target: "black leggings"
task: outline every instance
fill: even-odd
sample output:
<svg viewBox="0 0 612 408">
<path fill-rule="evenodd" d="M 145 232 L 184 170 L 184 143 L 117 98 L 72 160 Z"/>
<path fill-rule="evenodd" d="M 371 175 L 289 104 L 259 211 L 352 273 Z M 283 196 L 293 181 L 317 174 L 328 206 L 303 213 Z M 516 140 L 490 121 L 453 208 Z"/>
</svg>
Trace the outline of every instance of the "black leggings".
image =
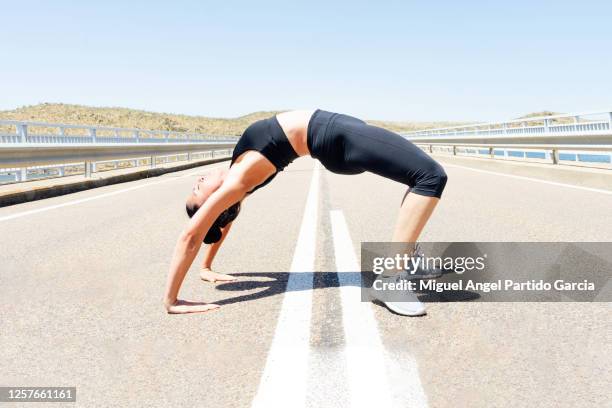
<svg viewBox="0 0 612 408">
<path fill-rule="evenodd" d="M 368 171 L 392 180 L 408 185 L 412 193 L 440 198 L 447 181 L 447 176 L 442 166 L 414 144 L 396 133 L 368 124 L 361 120 L 347 115 L 320 110 L 316 110 L 309 122 L 307 136 L 308 147 L 312 157 L 316 158 L 330 171 L 341 174 L 357 174 Z"/>
</svg>

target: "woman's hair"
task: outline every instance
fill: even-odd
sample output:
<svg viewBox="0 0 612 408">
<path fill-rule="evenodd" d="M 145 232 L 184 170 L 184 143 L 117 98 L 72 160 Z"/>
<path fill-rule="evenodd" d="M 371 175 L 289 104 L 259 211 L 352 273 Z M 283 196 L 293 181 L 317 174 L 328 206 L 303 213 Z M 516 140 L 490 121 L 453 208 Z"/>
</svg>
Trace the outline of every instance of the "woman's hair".
<svg viewBox="0 0 612 408">
<path fill-rule="evenodd" d="M 203 240 L 204 243 L 209 244 L 215 243 L 220 240 L 222 235 L 221 228 L 223 228 L 237 217 L 240 211 L 240 203 L 239 201 L 222 212 L 210 228 Z M 191 218 L 196 213 L 199 208 L 199 206 L 195 204 L 187 204 L 186 209 L 187 215 Z"/>
</svg>

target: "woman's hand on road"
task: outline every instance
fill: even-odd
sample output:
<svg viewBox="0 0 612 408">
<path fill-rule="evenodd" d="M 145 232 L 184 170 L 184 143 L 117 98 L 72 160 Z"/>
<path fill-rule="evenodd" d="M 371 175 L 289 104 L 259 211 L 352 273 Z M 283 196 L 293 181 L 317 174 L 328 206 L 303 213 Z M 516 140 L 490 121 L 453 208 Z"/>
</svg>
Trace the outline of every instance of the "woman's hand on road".
<svg viewBox="0 0 612 408">
<path fill-rule="evenodd" d="M 209 268 L 205 267 L 202 267 L 200 273 L 200 278 L 205 281 L 214 283 L 217 282 L 228 282 L 237 280 L 237 278 L 231 275 L 219 273 L 213 271 Z"/>
<path fill-rule="evenodd" d="M 166 309 L 169 314 L 178 314 L 197 313 L 206 312 L 218 309 L 220 306 L 216 304 L 201 302 L 195 302 L 177 299 L 174 303 L 166 305 Z"/>
</svg>

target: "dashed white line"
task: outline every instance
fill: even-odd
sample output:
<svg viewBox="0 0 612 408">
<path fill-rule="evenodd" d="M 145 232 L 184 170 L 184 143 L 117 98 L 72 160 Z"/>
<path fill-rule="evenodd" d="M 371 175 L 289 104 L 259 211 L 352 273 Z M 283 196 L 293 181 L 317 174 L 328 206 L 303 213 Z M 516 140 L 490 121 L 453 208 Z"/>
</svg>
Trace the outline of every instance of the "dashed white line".
<svg viewBox="0 0 612 408">
<path fill-rule="evenodd" d="M 333 209 L 330 213 L 336 264 L 338 275 L 342 304 L 350 394 L 351 407 L 404 407 L 408 406 L 427 407 L 427 400 L 418 373 L 416 362 L 412 357 L 407 357 L 402 360 L 401 374 L 393 378 L 395 387 L 391 387 L 388 368 L 393 365 L 392 359 L 387 356 L 379 334 L 371 303 L 362 302 L 360 297 L 361 285 L 360 267 L 356 257 L 351 237 L 342 211 Z M 401 395 L 394 395 L 397 388 L 401 389 Z M 398 370 L 391 370 L 396 376 Z"/>
<path fill-rule="evenodd" d="M 6 221 L 31 215 L 51 210 L 74 205 L 99 199 L 108 197 L 127 192 L 150 186 L 164 183 L 181 178 L 197 175 L 201 173 L 201 169 L 200 171 L 190 173 L 173 178 L 164 179 L 162 180 L 139 185 L 91 197 L 80 199 L 59 204 L 40 208 L 21 212 L 5 216 L 0 218 L 0 222 Z M 220 165 L 209 168 L 210 170 L 218 168 L 223 166 Z"/>
<path fill-rule="evenodd" d="M 278 407 L 304 407 L 306 403 L 310 333 L 316 239 L 319 180 L 319 164 L 315 162 L 310 189 L 307 197 L 306 204 L 285 293 L 275 333 L 257 393 L 252 403 L 253 407 L 269 408 Z"/>
</svg>

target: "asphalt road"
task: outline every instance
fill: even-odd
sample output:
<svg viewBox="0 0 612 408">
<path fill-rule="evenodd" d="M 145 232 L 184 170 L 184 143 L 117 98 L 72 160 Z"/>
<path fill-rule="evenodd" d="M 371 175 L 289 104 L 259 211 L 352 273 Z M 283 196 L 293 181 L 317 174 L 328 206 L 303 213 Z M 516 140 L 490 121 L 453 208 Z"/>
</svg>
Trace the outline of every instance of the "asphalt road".
<svg viewBox="0 0 612 408">
<path fill-rule="evenodd" d="M 221 303 L 221 310 L 201 315 L 173 316 L 165 314 L 161 300 L 172 250 L 186 219 L 183 202 L 196 176 L 219 164 L 44 200 L 1 208 L 0 303 L 0 386 L 77 386 L 77 406 L 225 407 L 272 406 L 348 407 L 357 405 L 454 407 L 577 406 L 609 406 L 609 386 L 612 382 L 612 327 L 610 303 L 430 303 L 426 317 L 409 318 L 391 314 L 382 306 L 360 302 L 350 271 L 358 260 L 360 241 L 389 241 L 404 187 L 374 175 L 345 176 L 330 174 L 306 157 L 295 162 L 269 185 L 249 198 L 214 264 L 216 271 L 237 274 L 238 282 L 213 285 L 198 280 L 199 255 L 187 277 L 180 297 Z M 442 159 L 450 178 L 444 196 L 422 237 L 422 241 L 612 241 L 612 195 L 496 175 L 453 165 Z"/>
</svg>

